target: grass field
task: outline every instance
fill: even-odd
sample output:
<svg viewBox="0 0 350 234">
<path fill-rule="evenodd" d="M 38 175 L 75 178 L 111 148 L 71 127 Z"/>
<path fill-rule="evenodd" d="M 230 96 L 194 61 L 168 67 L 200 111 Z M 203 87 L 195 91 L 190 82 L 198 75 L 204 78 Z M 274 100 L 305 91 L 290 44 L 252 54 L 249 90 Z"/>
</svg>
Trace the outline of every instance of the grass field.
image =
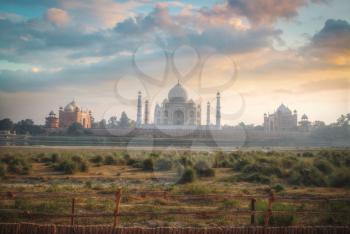
<svg viewBox="0 0 350 234">
<path fill-rule="evenodd" d="M 257 150 L 226 152 L 161 151 L 123 150 L 85 148 L 80 149 L 62 148 L 1 148 L 0 159 L 1 192 L 41 192 L 45 194 L 79 193 L 77 207 L 78 213 L 113 212 L 114 207 L 113 194 L 119 187 L 123 193 L 120 211 L 135 212 L 159 212 L 179 210 L 192 211 L 223 211 L 248 210 L 250 204 L 249 200 L 232 199 L 206 200 L 172 199 L 159 196 L 139 197 L 133 195 L 141 191 L 166 191 L 172 195 L 210 195 L 234 194 L 259 196 L 269 194 L 272 190 L 277 196 L 310 197 L 350 197 L 350 150 L 332 149 L 261 151 Z M 273 205 L 273 210 L 290 211 L 319 210 L 325 213 L 318 215 L 274 215 L 270 221 L 271 225 L 314 225 L 318 224 L 329 225 L 350 225 L 350 202 L 344 201 L 314 202 L 291 203 L 277 200 Z M 249 224 L 250 215 L 221 215 L 209 217 L 178 215 L 122 217 L 121 225 L 166 226 L 212 226 L 242 224 Z M 58 214 L 70 212 L 70 198 L 63 196 L 35 199 L 18 198 L 0 201 L 0 220 L 8 222 L 29 220 L 25 217 L 5 214 L 6 210 L 28 211 Z M 80 224 L 111 223 L 113 218 L 100 217 L 96 218 L 79 218 L 76 222 Z M 69 223 L 66 218 L 44 217 L 31 220 L 37 222 Z M 267 211 L 267 199 L 257 199 L 256 210 Z M 96 199 L 87 194 L 106 195 L 108 197 Z M 257 214 L 257 224 L 263 224 L 263 217 Z M 326 212 L 343 212 L 330 215 Z"/>
</svg>

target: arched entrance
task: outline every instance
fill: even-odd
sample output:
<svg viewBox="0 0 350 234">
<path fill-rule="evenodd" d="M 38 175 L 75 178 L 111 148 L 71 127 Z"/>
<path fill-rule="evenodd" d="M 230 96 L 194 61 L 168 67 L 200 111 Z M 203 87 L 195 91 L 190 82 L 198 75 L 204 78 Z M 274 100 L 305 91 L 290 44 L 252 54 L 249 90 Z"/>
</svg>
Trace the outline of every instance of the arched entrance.
<svg viewBox="0 0 350 234">
<path fill-rule="evenodd" d="M 180 110 L 176 110 L 174 113 L 173 117 L 173 121 L 174 125 L 184 125 L 184 113 Z"/>
</svg>

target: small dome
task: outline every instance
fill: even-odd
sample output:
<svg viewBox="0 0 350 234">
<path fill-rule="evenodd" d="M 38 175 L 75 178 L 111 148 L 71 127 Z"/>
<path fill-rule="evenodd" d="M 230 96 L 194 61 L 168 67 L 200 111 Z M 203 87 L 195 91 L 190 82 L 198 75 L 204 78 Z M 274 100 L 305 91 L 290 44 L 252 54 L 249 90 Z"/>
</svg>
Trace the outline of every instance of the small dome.
<svg viewBox="0 0 350 234">
<path fill-rule="evenodd" d="M 290 109 L 283 104 L 282 104 L 277 108 L 277 112 L 279 113 L 286 114 L 291 114 L 292 113 Z"/>
<path fill-rule="evenodd" d="M 301 118 L 304 120 L 307 120 L 308 118 L 306 114 L 303 114 Z"/>
<path fill-rule="evenodd" d="M 70 112 L 74 112 L 77 108 L 79 111 L 79 108 L 76 104 L 74 100 L 73 101 L 69 103 L 69 104 L 65 106 L 64 111 Z"/>
<path fill-rule="evenodd" d="M 52 111 L 50 111 L 49 115 L 52 116 L 54 116 L 56 114 Z"/>
<path fill-rule="evenodd" d="M 168 97 L 170 101 L 175 100 L 186 101 L 187 99 L 187 93 L 186 91 L 181 84 L 177 83 L 170 91 L 169 90 Z"/>
</svg>

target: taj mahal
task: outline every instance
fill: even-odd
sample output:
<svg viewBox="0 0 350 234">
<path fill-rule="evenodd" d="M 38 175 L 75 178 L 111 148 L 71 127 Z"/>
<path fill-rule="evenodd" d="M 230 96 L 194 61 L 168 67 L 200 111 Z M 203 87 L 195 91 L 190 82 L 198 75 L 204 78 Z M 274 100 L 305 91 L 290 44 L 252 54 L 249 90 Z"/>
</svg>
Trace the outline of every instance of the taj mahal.
<svg viewBox="0 0 350 234">
<path fill-rule="evenodd" d="M 221 120 L 221 97 L 220 92 L 216 93 L 216 104 L 213 109 L 210 102 L 206 103 L 205 112 L 206 110 L 205 120 L 202 120 L 202 108 L 201 103 L 196 102 L 189 98 L 188 93 L 182 84 L 178 81 L 169 91 L 166 98 L 160 103 L 156 103 L 153 112 L 153 120 L 150 119 L 150 105 L 149 100 L 142 100 L 142 92 L 138 92 L 137 101 L 137 112 L 135 125 L 131 125 L 139 130 L 146 129 L 150 130 L 154 129 L 185 130 L 203 130 L 204 132 L 208 130 L 227 130 L 230 126 L 226 125 L 222 127 Z M 265 113 L 263 117 L 263 123 L 260 130 L 266 134 L 271 134 L 283 132 L 309 132 L 312 124 L 309 120 L 307 115 L 303 114 L 300 121 L 298 123 L 298 115 L 296 110 L 293 111 L 282 103 L 273 113 Z M 84 128 L 99 128 L 93 127 L 94 119 L 90 110 L 84 110 L 78 106 L 74 100 L 64 107 L 59 107 L 59 117 L 52 110 L 46 118 L 45 124 L 46 128 L 54 129 L 67 128 L 74 123 L 79 123 Z M 215 120 L 211 121 L 211 111 L 215 110 Z"/>
<path fill-rule="evenodd" d="M 154 119 L 153 124 L 150 124 L 149 112 L 149 104 L 148 100 L 145 100 L 144 105 L 144 112 L 142 110 L 142 97 L 141 92 L 138 93 L 136 126 L 140 128 L 146 128 L 153 127 L 169 129 L 190 129 L 203 127 L 221 129 L 221 123 L 220 98 L 220 93 L 217 91 L 216 100 L 216 117 L 215 124 L 211 124 L 210 117 L 210 102 L 207 103 L 206 124 L 202 126 L 201 109 L 201 104 L 195 102 L 191 99 L 188 98 L 187 90 L 178 82 L 175 86 L 172 87 L 168 93 L 168 98 L 164 99 L 161 105 L 157 104 L 154 109 Z M 144 114 L 144 118 L 142 118 L 143 112 Z"/>
</svg>

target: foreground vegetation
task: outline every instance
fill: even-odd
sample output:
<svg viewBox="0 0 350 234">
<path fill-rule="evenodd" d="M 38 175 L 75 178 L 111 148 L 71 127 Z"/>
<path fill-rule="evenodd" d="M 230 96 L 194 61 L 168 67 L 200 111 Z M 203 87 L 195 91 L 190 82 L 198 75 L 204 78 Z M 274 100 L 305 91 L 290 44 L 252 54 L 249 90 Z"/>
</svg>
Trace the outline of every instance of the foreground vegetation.
<svg viewBox="0 0 350 234">
<path fill-rule="evenodd" d="M 249 209 L 249 202 L 245 201 L 224 199 L 215 202 L 207 200 L 197 201 L 180 201 L 155 197 L 141 201 L 132 197 L 133 193 L 145 190 L 165 190 L 172 194 L 198 195 L 213 194 L 238 194 L 257 195 L 266 194 L 272 191 L 279 195 L 306 196 L 350 196 L 350 150 L 317 150 L 269 151 L 200 152 L 180 151 L 137 151 L 85 149 L 20 149 L 4 148 L 0 153 L 0 171 L 2 192 L 72 192 L 82 193 L 113 194 L 117 188 L 122 188 L 124 196 L 122 203 L 128 206 L 127 211 L 162 211 L 181 207 L 184 209 L 197 210 L 199 205 L 206 210 L 226 210 Z M 317 224 L 350 224 L 350 204 L 346 202 L 333 201 L 328 203 L 326 210 L 333 212 L 344 212 L 341 216 L 325 214 L 317 217 L 306 217 L 294 215 L 275 215 L 270 221 L 270 225 Z M 205 219 L 196 217 L 171 216 L 155 217 L 150 221 L 149 217 L 122 217 L 124 225 L 137 223 L 149 226 L 156 225 L 188 224 L 193 225 L 229 225 L 233 223 L 249 223 L 249 217 L 230 218 L 224 217 L 213 217 Z M 2 201 L 0 209 L 7 208 L 36 212 L 69 213 L 69 198 L 59 198 L 40 202 L 17 198 L 14 203 Z M 114 206 L 113 199 L 99 200 L 82 196 L 81 211 L 92 212 L 113 211 Z M 272 207 L 277 210 L 298 211 L 306 209 L 325 209 L 324 204 L 292 204 L 284 202 L 275 202 Z M 256 204 L 257 210 L 267 210 L 267 200 L 258 200 Z M 23 220 L 19 217 L 1 215 L 0 220 L 5 221 Z M 111 221 L 107 218 L 97 218 L 92 222 L 107 223 Z M 257 216 L 257 224 L 263 224 L 263 216 Z M 91 220 L 80 219 L 80 223 L 91 222 Z M 66 220 L 55 219 L 54 222 L 66 222 Z M 67 203 L 67 207 L 61 205 Z"/>
</svg>

